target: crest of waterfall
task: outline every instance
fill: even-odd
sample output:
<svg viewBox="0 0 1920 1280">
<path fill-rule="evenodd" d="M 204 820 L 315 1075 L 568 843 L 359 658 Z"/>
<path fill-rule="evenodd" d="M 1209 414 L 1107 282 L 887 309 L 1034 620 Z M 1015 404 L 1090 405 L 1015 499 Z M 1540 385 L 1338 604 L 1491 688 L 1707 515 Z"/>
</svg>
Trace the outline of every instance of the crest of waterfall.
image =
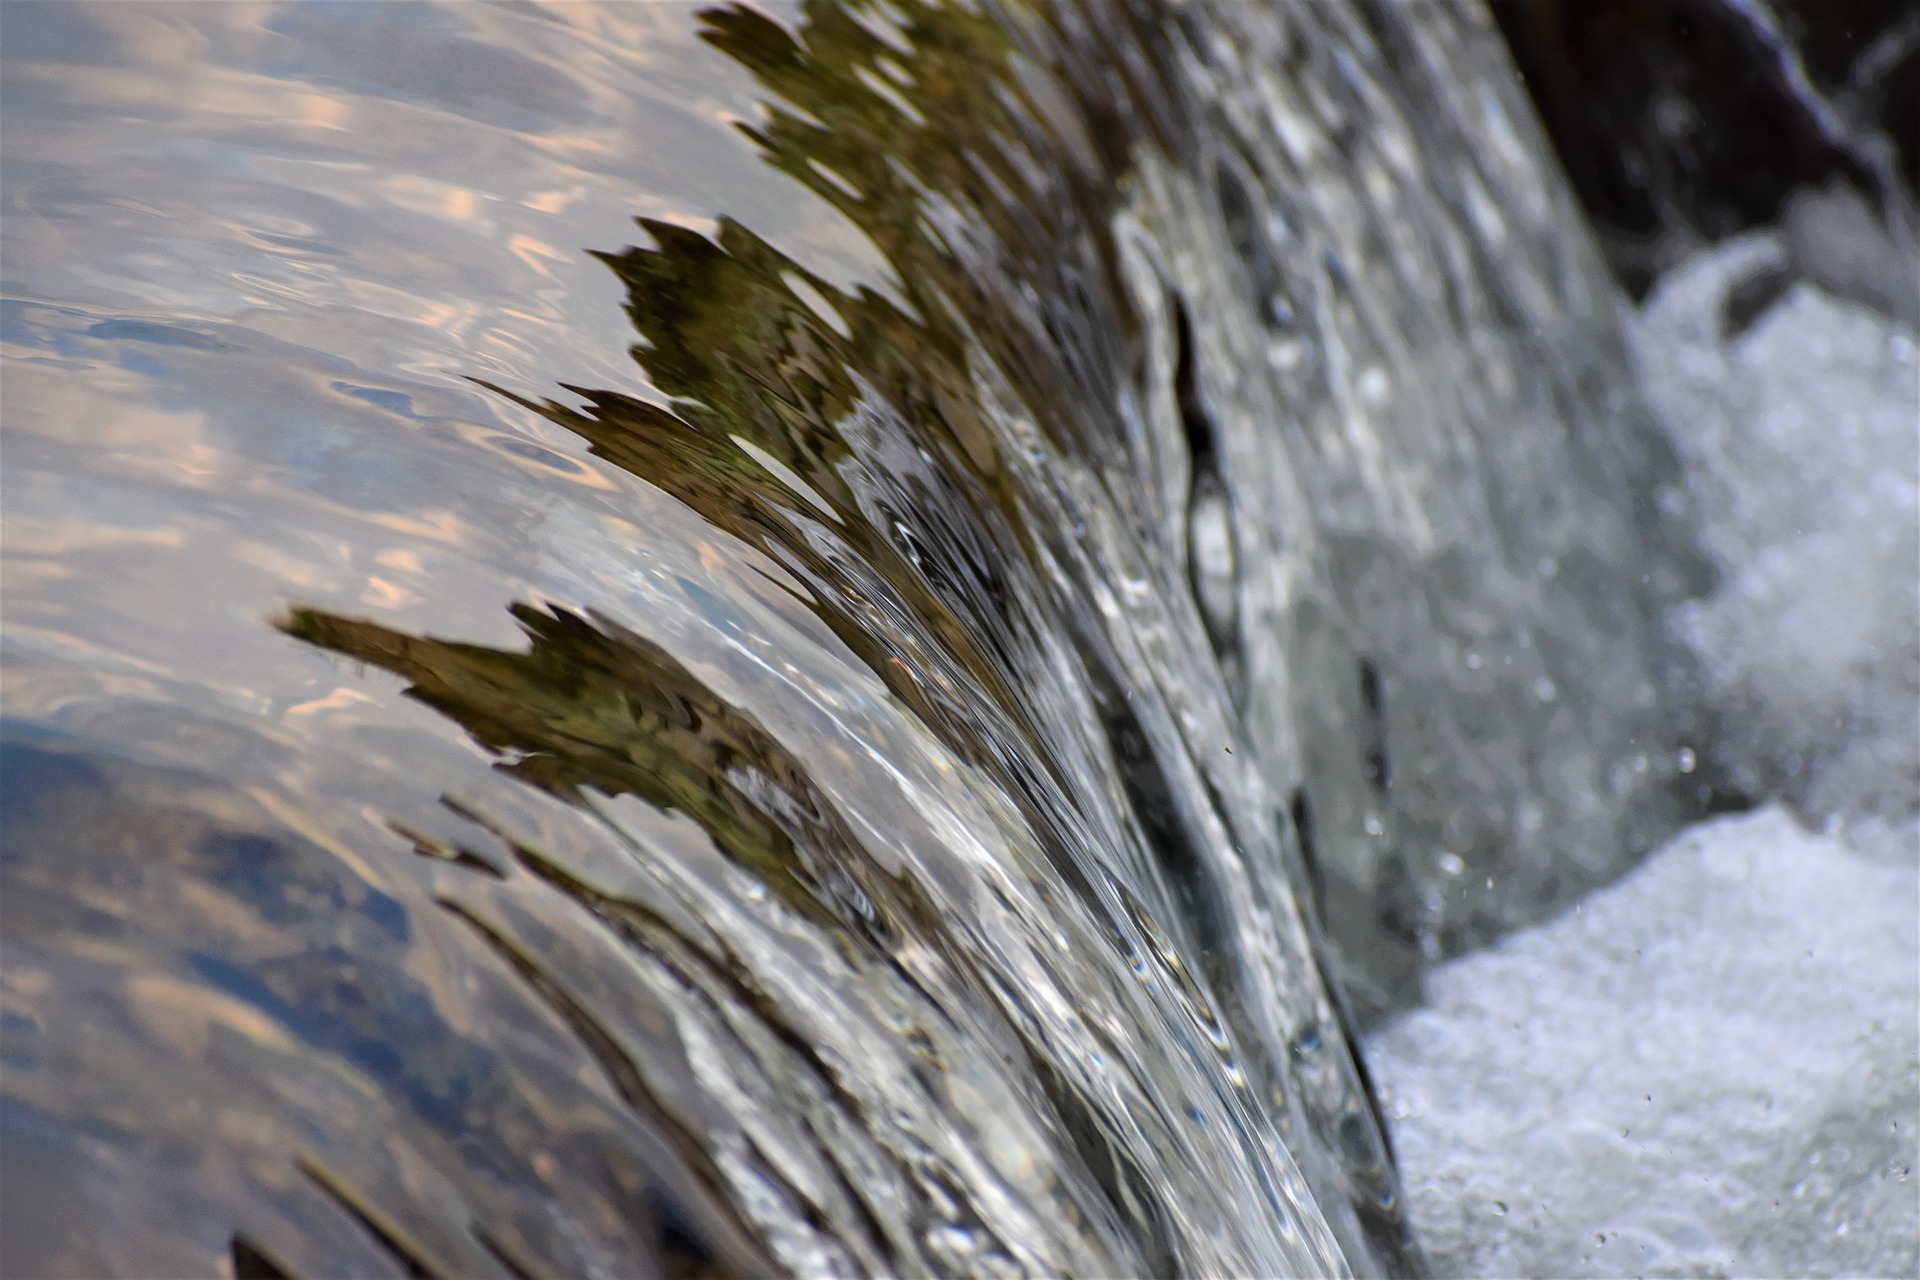
<svg viewBox="0 0 1920 1280">
<path fill-rule="evenodd" d="M 638 1265 L 819 1274 L 1336 1274 L 1420 1269 L 1352 1025 L 1417 996 L 1422 968 L 1614 875 L 1683 814 L 1695 723 L 1648 619 L 1703 584 L 1670 456 L 1630 391 L 1611 292 L 1483 13 L 1470 5 L 807 0 L 797 7 L 21 6 L 7 10 L 7 1047 L 10 1267 L 267 1274 L 631 1274 Z"/>
</svg>

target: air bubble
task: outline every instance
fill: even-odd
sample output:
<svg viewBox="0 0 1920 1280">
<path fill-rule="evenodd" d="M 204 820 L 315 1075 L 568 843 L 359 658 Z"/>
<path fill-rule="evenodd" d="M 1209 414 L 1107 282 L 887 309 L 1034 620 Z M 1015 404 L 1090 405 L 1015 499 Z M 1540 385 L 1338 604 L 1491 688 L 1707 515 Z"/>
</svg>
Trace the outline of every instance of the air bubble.
<svg viewBox="0 0 1920 1280">
<path fill-rule="evenodd" d="M 1237 611 L 1237 557 L 1231 510 L 1226 492 L 1216 477 L 1204 473 L 1196 482 L 1189 511 L 1189 541 L 1193 587 L 1209 628 L 1216 638 L 1232 637 Z"/>
</svg>

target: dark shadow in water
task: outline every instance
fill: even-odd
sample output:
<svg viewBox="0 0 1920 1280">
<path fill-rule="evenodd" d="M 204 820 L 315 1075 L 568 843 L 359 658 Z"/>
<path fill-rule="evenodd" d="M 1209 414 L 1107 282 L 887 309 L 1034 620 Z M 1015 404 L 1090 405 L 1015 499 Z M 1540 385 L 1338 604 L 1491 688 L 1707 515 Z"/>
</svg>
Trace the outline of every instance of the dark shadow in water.
<svg viewBox="0 0 1920 1280">
<path fill-rule="evenodd" d="M 813 787 L 805 766 L 743 712 L 723 701 L 659 646 L 603 620 L 516 604 L 511 610 L 533 644 L 525 654 L 408 635 L 371 623 L 298 609 L 283 624 L 290 635 L 408 679 L 410 695 L 452 718 L 488 749 L 507 758 L 499 767 L 512 777 L 579 804 L 587 787 L 609 796 L 630 794 L 698 821 L 724 851 L 807 918 L 861 935 L 885 930 L 887 917 L 876 911 L 871 893 L 884 892 L 834 806 Z M 884 934 L 869 941 L 884 948 Z"/>
<path fill-rule="evenodd" d="M 11 1100 L 0 1125 L 9 1170 L 4 1274 L 104 1273 L 118 1269 L 88 1236 L 94 1197 L 131 1175 L 142 1187 L 112 1208 L 114 1241 L 139 1240 L 147 1266 L 221 1222 L 235 1275 L 314 1274 L 472 1276 L 578 1272 L 619 1258 L 693 1259 L 679 1274 L 752 1275 L 772 1270 L 725 1198 L 698 1136 L 678 1131 L 669 1112 L 642 1095 L 610 1100 L 566 1058 L 543 1049 L 558 1029 L 553 982 L 482 965 L 467 968 L 457 997 L 437 981 L 435 924 L 368 882 L 360 866 L 291 829 L 225 780 L 137 763 L 80 740 L 10 724 L 0 731 L 0 818 L 10 851 L 34 851 L 11 870 L 0 913 L 12 986 L 0 1037 L 9 1073 L 61 1072 L 63 1115 L 49 1118 Z M 604 1006 L 659 1071 L 679 1049 L 672 1029 L 609 1000 Z M 47 1008 L 32 980 L 58 958 L 61 1005 Z M 80 1018 L 89 1030 L 79 1044 L 46 1036 L 47 1020 Z M 535 918 L 525 907 L 504 926 L 529 935 Z M 551 1202 L 529 1212 L 527 1187 L 542 1187 Z"/>
</svg>

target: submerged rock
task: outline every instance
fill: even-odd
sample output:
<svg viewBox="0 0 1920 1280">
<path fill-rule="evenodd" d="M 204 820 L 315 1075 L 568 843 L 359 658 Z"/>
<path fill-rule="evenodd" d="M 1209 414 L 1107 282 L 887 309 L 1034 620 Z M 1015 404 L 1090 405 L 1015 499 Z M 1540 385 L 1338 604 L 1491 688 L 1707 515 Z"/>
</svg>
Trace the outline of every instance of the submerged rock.
<svg viewBox="0 0 1920 1280">
<path fill-rule="evenodd" d="M 1920 169 L 1920 20 L 1907 0 L 1630 0 L 1602 5 L 1561 3 L 1557 0 L 1510 0 L 1492 7 L 1617 276 L 1638 301 L 1662 276 L 1707 247 L 1741 234 L 1797 220 L 1794 208 L 1811 188 L 1846 188 L 1855 201 L 1865 191 L 1888 221 L 1911 221 Z M 1869 291 L 1883 295 L 1886 281 L 1863 281 Z"/>
</svg>

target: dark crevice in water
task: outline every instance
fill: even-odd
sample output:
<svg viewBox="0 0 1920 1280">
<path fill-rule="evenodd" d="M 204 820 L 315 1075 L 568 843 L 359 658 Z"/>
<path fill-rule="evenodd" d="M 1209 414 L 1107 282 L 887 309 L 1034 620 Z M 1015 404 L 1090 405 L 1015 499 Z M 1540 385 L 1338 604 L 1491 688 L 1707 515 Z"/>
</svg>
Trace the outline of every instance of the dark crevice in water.
<svg viewBox="0 0 1920 1280">
<path fill-rule="evenodd" d="M 444 897 L 439 904 L 451 916 L 472 929 L 502 961 L 537 993 L 556 1018 L 571 1031 L 599 1067 L 611 1086 L 632 1108 L 655 1120 L 665 1120 L 668 1114 L 647 1087 L 634 1063 L 587 1008 L 560 987 L 554 978 L 495 925 L 483 920 L 469 905 Z M 690 1153 L 700 1150 L 697 1134 L 678 1134 Z"/>
<path fill-rule="evenodd" d="M 1189 455 L 1189 485 L 1186 502 L 1188 567 L 1191 587 L 1207 633 L 1236 705 L 1243 694 L 1238 648 L 1239 570 L 1232 502 L 1223 474 L 1223 462 L 1215 425 L 1199 391 L 1194 328 L 1187 306 L 1176 292 L 1167 296 L 1174 319 L 1175 355 L 1174 392 Z"/>
<path fill-rule="evenodd" d="M 586 908 L 627 945 L 651 955 L 702 990 L 754 1012 L 795 1063 L 809 1072 L 852 1117 L 861 1117 L 867 1105 L 850 1090 L 839 1069 L 821 1057 L 816 1046 L 792 1025 L 764 991 L 743 980 L 729 957 L 714 957 L 680 933 L 674 924 L 635 901 L 609 897 L 568 873 L 547 855 L 489 823 L 527 871 Z M 858 1182 L 835 1158 L 826 1165 L 874 1249 L 889 1269 L 901 1266 L 893 1237 L 875 1215 Z M 793 1185 L 764 1160 L 758 1172 L 820 1225 L 819 1209 L 802 1189 Z M 649 1107 L 647 1113 L 666 1122 L 691 1149 L 700 1137 L 681 1128 L 661 1108 Z M 920 979 L 890 956 L 881 956 L 898 980 L 917 989 Z M 912 918 L 926 915 L 908 893 L 892 909 Z M 700 1167 L 708 1163 L 696 1149 L 689 1157 Z M 538 974 L 525 974 L 538 988 Z M 542 990 L 549 1000 L 565 997 Z M 934 993 L 921 989 L 920 994 L 931 1000 Z"/>
<path fill-rule="evenodd" d="M 681 1157 L 710 1190 L 720 1191 L 726 1183 L 708 1156 L 707 1135 L 690 1129 L 650 1090 L 636 1064 L 585 1004 L 566 991 L 525 948 L 462 902 L 443 898 L 439 905 L 479 936 L 540 998 L 593 1059 L 618 1095 L 644 1120 L 669 1134 Z M 671 1268 L 674 1258 L 695 1267 L 688 1274 L 702 1273 L 716 1261 L 710 1235 L 703 1237 L 672 1198 L 658 1186 L 646 1190 L 647 1221 L 654 1231 L 653 1245 L 660 1260 Z M 601 898 L 586 886 L 567 877 L 534 852 L 515 842 L 522 864 L 599 916 L 630 944 L 659 955 L 655 943 L 634 928 L 637 912 Z M 811 1215 L 815 1226 L 824 1225 L 809 1197 L 763 1160 L 758 1173 Z M 807 1059 L 823 1080 L 832 1081 L 832 1074 L 800 1037 L 788 1029 L 784 1043 Z M 889 1242 L 879 1223 L 868 1214 L 863 1218 L 873 1244 L 885 1251 Z M 840 1189 L 854 1208 L 865 1214 L 865 1204 L 857 1189 L 841 1175 Z M 745 1003 L 749 992 L 736 988 Z"/>
<path fill-rule="evenodd" d="M 267 1251 L 244 1235 L 236 1233 L 230 1240 L 230 1259 L 234 1280 L 299 1280 L 296 1275 Z"/>
<path fill-rule="evenodd" d="M 1370 658 L 1361 658 L 1358 667 L 1359 694 L 1364 716 L 1362 766 L 1368 783 L 1384 797 L 1392 788 L 1392 773 L 1387 744 L 1387 728 L 1384 692 L 1378 667 Z"/>
<path fill-rule="evenodd" d="M 1234 943 L 1221 918 L 1206 862 L 1187 829 L 1177 796 L 1151 741 L 1121 686 L 1095 662 L 1087 663 L 1100 716 L 1119 777 L 1148 851 L 1168 884 L 1197 955 L 1218 956 L 1231 954 Z"/>
<path fill-rule="evenodd" d="M 1795 275 L 1788 267 L 1782 265 L 1771 269 L 1758 270 L 1735 284 L 1728 292 L 1723 304 L 1720 320 L 1720 335 L 1723 343 L 1731 343 L 1752 328 L 1794 283 Z"/>
<path fill-rule="evenodd" d="M 497 879 L 504 879 L 506 872 L 483 855 L 463 846 L 455 845 L 422 832 L 396 819 L 389 818 L 386 824 L 395 834 L 407 841 L 420 856 L 457 865 Z"/>
<path fill-rule="evenodd" d="M 490 1230 L 483 1224 L 476 1224 L 474 1231 L 475 1237 L 487 1252 L 513 1280 L 535 1280 L 535 1270 L 520 1258 Z"/>
<path fill-rule="evenodd" d="M 1215 197 L 1234 253 L 1244 268 L 1254 310 L 1262 323 L 1284 333 L 1294 331 L 1298 322 L 1295 299 L 1265 223 L 1269 219 L 1285 220 L 1279 209 L 1270 207 L 1263 219 L 1233 161 L 1222 159 L 1214 164 Z"/>
<path fill-rule="evenodd" d="M 1691 788 L 1703 813 L 1709 816 L 1745 813 L 1753 810 L 1761 803 L 1753 792 L 1732 781 L 1723 778 L 1696 783 Z"/>
<path fill-rule="evenodd" d="M 530 846 L 515 844 L 516 851 L 525 869 L 587 908 L 628 944 L 658 957 L 678 970 L 697 963 L 703 976 L 744 1005 L 755 1008 L 765 1022 L 766 1029 L 824 1082 L 833 1087 L 837 1072 L 818 1055 L 817 1048 L 789 1024 L 763 993 L 747 983 L 720 957 L 711 956 L 679 932 L 671 922 L 637 902 L 607 896 L 565 871 L 561 866 Z M 859 1100 L 843 1093 L 840 1100 L 857 1108 Z"/>
<path fill-rule="evenodd" d="M 697 963 L 703 976 L 741 1004 L 755 1009 L 772 1035 L 824 1083 L 838 1092 L 841 1101 L 857 1110 L 861 1103 L 838 1083 L 838 1073 L 819 1055 L 815 1046 L 786 1020 L 779 1009 L 768 1001 L 766 994 L 746 982 L 720 957 L 710 956 L 693 941 L 683 936 L 672 923 L 637 902 L 607 896 L 566 872 L 557 864 L 529 846 L 516 845 L 523 867 L 589 909 L 630 945 L 656 955 L 678 970 Z"/>
<path fill-rule="evenodd" d="M 297 1160 L 297 1167 L 310 1183 L 337 1207 L 357 1222 L 412 1280 L 448 1280 L 449 1273 L 434 1265 L 429 1258 L 429 1252 L 413 1241 L 399 1225 L 310 1155 L 304 1155 Z"/>
<path fill-rule="evenodd" d="M 1338 1124 L 1339 1141 L 1358 1182 L 1349 1198 L 1370 1238 L 1388 1257 L 1406 1257 L 1417 1253 L 1409 1218 L 1399 1200 L 1398 1182 L 1391 1131 L 1364 1053 L 1354 1053 L 1342 1064 L 1352 1075 L 1362 1109 L 1344 1113 Z M 1335 1024 L 1347 1043 L 1360 1044 L 1361 1027 L 1337 975 L 1331 972 L 1332 952 L 1321 931 L 1314 961 L 1329 994 Z"/>
<path fill-rule="evenodd" d="M 652 1226 L 654 1243 L 662 1269 L 668 1280 L 712 1276 L 718 1273 L 720 1260 L 698 1228 L 673 1201 L 657 1188 L 650 1188 L 646 1197 Z M 876 1232 L 876 1240 L 885 1239 Z"/>
<path fill-rule="evenodd" d="M 1174 389 L 1194 476 L 1209 472 L 1217 473 L 1219 463 L 1213 422 L 1198 390 L 1196 348 L 1192 322 L 1184 301 L 1176 294 L 1171 297 L 1174 318 L 1176 349 Z"/>
<path fill-rule="evenodd" d="M 1317 849 L 1315 825 L 1309 796 L 1303 787 L 1296 787 L 1292 793 L 1288 812 L 1305 877 L 1309 903 L 1315 920 L 1323 923 L 1326 918 L 1326 884 Z"/>
<path fill-rule="evenodd" d="M 1042 1055 L 1034 1055 L 1035 1077 L 1047 1096 L 1069 1141 L 1111 1204 L 1132 1223 L 1140 1235 L 1146 1275 L 1171 1276 L 1179 1274 L 1178 1257 L 1159 1197 L 1155 1195 L 1147 1175 L 1132 1154 L 1100 1125 L 1084 1098 Z"/>
<path fill-rule="evenodd" d="M 1408 1257 L 1414 1249 L 1408 1218 L 1399 1199 L 1392 1144 L 1378 1092 L 1363 1055 L 1355 1053 L 1348 1063 L 1364 1110 L 1342 1113 L 1332 1127 L 1358 1183 L 1349 1199 L 1363 1229 L 1385 1257 Z M 1316 843 L 1311 803 L 1304 787 L 1293 790 L 1288 815 L 1304 880 L 1305 923 L 1314 944 L 1314 962 L 1328 996 L 1334 1023 L 1347 1044 L 1360 1044 L 1360 1025 L 1346 995 L 1345 984 L 1333 970 L 1335 951 L 1327 935 L 1325 886 Z M 1289 1046 L 1295 1061 L 1319 1058 L 1323 1043 L 1316 1029 Z"/>
</svg>

